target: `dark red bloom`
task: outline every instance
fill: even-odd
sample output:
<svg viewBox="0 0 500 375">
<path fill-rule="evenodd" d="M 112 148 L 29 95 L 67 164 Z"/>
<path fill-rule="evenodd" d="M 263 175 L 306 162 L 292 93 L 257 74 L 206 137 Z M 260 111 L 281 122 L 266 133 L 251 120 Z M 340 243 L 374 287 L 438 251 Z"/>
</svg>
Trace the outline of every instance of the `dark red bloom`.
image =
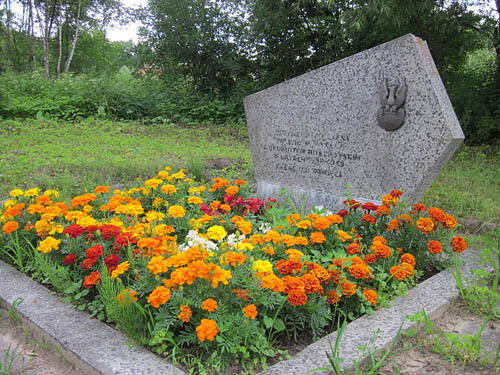
<svg viewBox="0 0 500 375">
<path fill-rule="evenodd" d="M 99 227 L 99 231 L 101 232 L 101 237 L 106 240 L 110 240 L 117 236 L 117 235 L 121 233 L 121 228 L 118 227 L 113 225 L 107 224 L 106 224 Z"/>
<path fill-rule="evenodd" d="M 354 210 L 360 207 L 361 205 L 361 203 L 353 199 L 351 199 L 348 203 L 347 200 L 343 202 L 345 206 L 349 208 L 350 210 Z"/>
<path fill-rule="evenodd" d="M 63 264 L 67 265 L 72 264 L 74 264 L 76 260 L 76 255 L 72 253 L 65 256 L 63 260 Z"/>
<path fill-rule="evenodd" d="M 116 236 L 114 243 L 115 244 L 115 248 L 120 249 L 131 244 L 133 244 L 137 243 L 137 239 L 130 233 L 120 233 L 120 234 Z"/>
<path fill-rule="evenodd" d="M 84 233 L 84 229 L 79 225 L 75 224 L 71 224 L 73 225 L 70 225 L 63 230 L 63 234 L 68 234 L 73 238 L 74 238 L 78 237 Z"/>
<path fill-rule="evenodd" d="M 363 203 L 362 208 L 364 210 L 375 210 L 379 207 L 378 206 L 370 202 L 368 202 L 364 204 Z"/>
<path fill-rule="evenodd" d="M 114 254 L 112 254 L 104 258 L 104 261 L 106 265 L 109 269 L 110 266 L 115 266 L 120 262 L 120 258 L 116 255 Z"/>
<path fill-rule="evenodd" d="M 86 254 L 86 258 L 96 258 L 96 259 L 100 256 L 101 256 L 104 250 L 104 249 L 101 245 L 97 244 L 87 250 L 85 256 Z"/>
<path fill-rule="evenodd" d="M 339 211 L 338 210 L 337 215 L 338 215 L 342 217 L 344 217 L 348 215 L 348 211 L 344 209 L 343 209 Z"/>
<path fill-rule="evenodd" d="M 85 232 L 89 233 L 89 234 L 94 232 L 98 230 L 99 229 L 98 226 L 94 225 L 89 225 L 91 226 L 87 226 L 84 230 Z"/>
</svg>

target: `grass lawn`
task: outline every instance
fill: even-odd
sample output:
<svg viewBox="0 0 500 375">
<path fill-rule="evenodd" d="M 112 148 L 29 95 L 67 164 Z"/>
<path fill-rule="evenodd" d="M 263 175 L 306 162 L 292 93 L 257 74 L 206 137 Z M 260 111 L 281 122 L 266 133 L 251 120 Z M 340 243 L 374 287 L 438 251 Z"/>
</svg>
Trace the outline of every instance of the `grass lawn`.
<svg viewBox="0 0 500 375">
<path fill-rule="evenodd" d="M 33 187 L 57 189 L 66 198 L 91 190 L 98 185 L 129 184 L 138 178 L 150 178 L 167 165 L 175 164 L 186 167 L 199 176 L 212 174 L 204 166 L 209 159 L 226 158 L 234 160 L 234 165 L 221 173 L 252 180 L 253 168 L 246 127 L 234 125 L 221 126 L 211 125 L 187 127 L 171 124 L 142 125 L 137 122 L 114 123 L 110 121 L 89 119 L 77 124 L 62 122 L 28 120 L 24 121 L 0 120 L 0 198 L 6 198 L 12 188 L 26 189 Z M 496 223 L 500 222 L 500 150 L 491 148 L 462 146 L 424 195 L 423 202 L 429 206 L 438 206 L 459 217 L 474 217 L 480 220 Z"/>
</svg>

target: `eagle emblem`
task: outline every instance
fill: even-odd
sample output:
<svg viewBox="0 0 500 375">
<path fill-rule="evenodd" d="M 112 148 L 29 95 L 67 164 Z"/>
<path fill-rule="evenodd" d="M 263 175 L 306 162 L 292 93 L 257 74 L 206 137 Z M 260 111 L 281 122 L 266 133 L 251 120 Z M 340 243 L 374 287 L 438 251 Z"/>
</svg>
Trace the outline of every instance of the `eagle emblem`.
<svg viewBox="0 0 500 375">
<path fill-rule="evenodd" d="M 405 119 L 405 115 L 404 102 L 405 104 L 407 89 L 406 80 L 405 78 L 401 84 L 389 85 L 389 81 L 386 77 L 379 88 L 379 97 L 381 106 L 377 112 L 377 123 L 383 128 L 388 131 L 394 131 L 401 127 Z"/>
</svg>

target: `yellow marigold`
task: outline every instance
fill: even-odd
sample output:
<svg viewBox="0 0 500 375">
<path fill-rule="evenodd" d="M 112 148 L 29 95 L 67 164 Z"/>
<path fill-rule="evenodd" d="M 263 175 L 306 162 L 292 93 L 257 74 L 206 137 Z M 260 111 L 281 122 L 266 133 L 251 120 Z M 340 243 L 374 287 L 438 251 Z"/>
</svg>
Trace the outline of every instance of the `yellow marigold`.
<svg viewBox="0 0 500 375">
<path fill-rule="evenodd" d="M 47 237 L 47 238 L 40 242 L 37 248 L 37 250 L 45 254 L 50 252 L 54 250 L 58 250 L 61 242 L 61 240 L 56 239 L 50 236 Z"/>
<path fill-rule="evenodd" d="M 227 233 L 223 226 L 215 225 L 210 227 L 209 227 L 207 231 L 207 235 L 209 239 L 219 241 L 226 237 Z"/>
<path fill-rule="evenodd" d="M 190 196 L 187 201 L 190 204 L 198 205 L 203 203 L 203 201 L 200 197 L 196 196 Z"/>
<path fill-rule="evenodd" d="M 341 239 L 342 242 L 344 242 L 352 240 L 352 236 L 345 232 L 346 231 L 338 230 L 337 233 L 338 238 Z"/>
<path fill-rule="evenodd" d="M 445 215 L 445 217 L 442 223 L 443 226 L 448 229 L 453 229 L 457 226 L 457 222 L 455 218 L 451 215 Z"/>
<path fill-rule="evenodd" d="M 220 209 L 226 212 L 226 213 L 231 211 L 231 206 L 228 204 L 221 204 Z"/>
<path fill-rule="evenodd" d="M 229 264 L 232 266 L 238 266 L 242 264 L 247 259 L 245 255 L 243 253 L 233 252 L 226 252 L 220 256 L 221 263 L 224 264 Z"/>
<path fill-rule="evenodd" d="M 406 253 L 401 256 L 401 262 L 404 263 L 408 263 L 414 266 L 416 265 L 416 261 L 415 257 L 411 254 L 410 253 Z"/>
<path fill-rule="evenodd" d="M 302 220 L 298 222 L 297 221 L 296 225 L 298 228 L 303 229 L 308 229 L 312 227 L 312 222 L 309 220 Z"/>
<path fill-rule="evenodd" d="M 252 266 L 252 270 L 259 273 L 272 273 L 273 271 L 273 266 L 269 261 L 261 260 L 260 259 L 255 261 L 254 262 Z"/>
<path fill-rule="evenodd" d="M 28 190 L 27 189 L 24 193 L 24 196 L 29 197 L 39 196 L 40 190 L 39 188 L 32 188 Z"/>
<path fill-rule="evenodd" d="M 46 190 L 43 194 L 43 195 L 55 198 L 58 198 L 59 196 L 59 192 L 55 190 L 50 189 Z"/>
<path fill-rule="evenodd" d="M 316 243 L 320 244 L 325 242 L 326 240 L 326 239 L 323 233 L 318 231 L 310 233 L 310 237 L 311 243 Z"/>
<path fill-rule="evenodd" d="M 451 244 L 454 252 L 461 253 L 467 249 L 467 244 L 464 238 L 460 236 L 459 236 L 452 238 Z"/>
<path fill-rule="evenodd" d="M 146 180 L 144 183 L 145 186 L 150 187 L 154 189 L 158 187 L 163 181 L 162 179 L 156 178 L 153 178 Z"/>
<path fill-rule="evenodd" d="M 188 305 L 181 305 L 180 308 L 180 313 L 178 314 L 178 318 L 182 321 L 186 323 L 190 321 L 190 319 L 192 316 L 192 312 Z"/>
<path fill-rule="evenodd" d="M 254 247 L 251 243 L 247 242 L 240 242 L 235 245 L 235 249 L 242 251 L 252 251 Z"/>
<path fill-rule="evenodd" d="M 162 204 L 163 203 L 163 199 L 159 197 L 155 197 L 153 200 L 152 205 L 154 208 L 159 208 Z"/>
<path fill-rule="evenodd" d="M 161 191 L 166 194 L 170 195 L 175 194 L 177 190 L 175 185 L 170 184 L 166 184 L 161 187 Z"/>
<path fill-rule="evenodd" d="M 150 272 L 156 275 L 160 273 L 164 273 L 168 271 L 168 264 L 162 256 L 153 256 L 150 260 L 147 266 Z"/>
<path fill-rule="evenodd" d="M 158 222 L 163 220 L 164 219 L 166 215 L 160 212 L 155 211 L 153 210 L 149 210 L 145 215 L 147 221 L 150 222 Z"/>
<path fill-rule="evenodd" d="M 117 278 L 124 273 L 130 268 L 130 264 L 129 261 L 125 261 L 117 265 L 117 266 L 112 272 L 110 277 L 111 279 L 115 279 Z"/>
<path fill-rule="evenodd" d="M 430 219 L 425 217 L 421 217 L 417 220 L 416 225 L 417 229 L 426 234 L 430 233 L 434 230 L 435 226 L 433 221 Z"/>
<path fill-rule="evenodd" d="M 157 286 L 151 293 L 148 297 L 147 302 L 151 304 L 154 308 L 158 308 L 161 306 L 160 305 L 164 304 L 169 301 L 170 297 L 170 289 L 167 288 L 163 286 Z"/>
<path fill-rule="evenodd" d="M 204 310 L 211 312 L 213 312 L 218 309 L 218 305 L 216 301 L 210 297 L 202 302 L 201 308 Z"/>
<path fill-rule="evenodd" d="M 430 207 L 428 211 L 430 217 L 436 221 L 439 222 L 443 222 L 446 216 L 446 214 L 441 209 L 434 207 Z"/>
<path fill-rule="evenodd" d="M 4 225 L 3 223 L 2 229 L 3 233 L 8 234 L 12 233 L 18 229 L 19 227 L 19 226 L 18 222 L 14 221 L 7 221 Z"/>
<path fill-rule="evenodd" d="M 257 308 L 256 305 L 252 304 L 250 304 L 243 308 L 243 311 L 245 315 L 245 317 L 252 318 L 250 319 L 254 320 L 258 314 Z"/>
<path fill-rule="evenodd" d="M 300 260 L 301 257 L 304 256 L 304 253 L 296 249 L 292 248 L 288 249 L 284 252 L 288 255 L 288 259 L 291 260 Z"/>
<path fill-rule="evenodd" d="M 214 341 L 215 336 L 217 335 L 219 331 L 217 327 L 216 322 L 215 320 L 207 319 L 201 319 L 201 323 L 200 325 L 196 327 L 197 336 L 199 340 L 203 342 L 205 339 L 209 341 Z"/>
<path fill-rule="evenodd" d="M 373 305 L 376 305 L 378 296 L 376 291 L 371 289 L 363 288 L 363 294 L 366 300 Z"/>
<path fill-rule="evenodd" d="M 349 298 L 355 294 L 356 294 L 356 284 L 348 282 L 343 282 L 340 287 L 342 292 L 342 295 L 346 297 L 347 298 Z"/>
<path fill-rule="evenodd" d="M 105 193 L 109 192 L 109 186 L 97 186 L 94 190 L 94 192 L 98 194 L 101 193 Z"/>
<path fill-rule="evenodd" d="M 10 191 L 9 196 L 12 197 L 16 197 L 24 195 L 24 192 L 20 189 L 12 189 L 14 190 Z"/>
<path fill-rule="evenodd" d="M 136 291 L 129 289 L 124 289 L 117 295 L 117 299 L 119 303 L 123 306 L 125 306 L 133 301 L 137 302 L 138 300 L 137 295 L 137 291 Z"/>
<path fill-rule="evenodd" d="M 168 208 L 168 213 L 173 219 L 185 217 L 186 211 L 184 208 L 184 207 L 177 205 L 173 205 Z"/>
<path fill-rule="evenodd" d="M 10 199 L 10 200 L 5 201 L 3 205 L 4 208 L 9 208 L 15 206 L 17 204 L 17 200 Z M 1 214 L 1 209 L 0 212 Z"/>
<path fill-rule="evenodd" d="M 170 176 L 168 171 L 163 170 L 159 172 L 158 171 L 157 177 L 163 180 L 165 180 L 169 178 Z"/>
</svg>

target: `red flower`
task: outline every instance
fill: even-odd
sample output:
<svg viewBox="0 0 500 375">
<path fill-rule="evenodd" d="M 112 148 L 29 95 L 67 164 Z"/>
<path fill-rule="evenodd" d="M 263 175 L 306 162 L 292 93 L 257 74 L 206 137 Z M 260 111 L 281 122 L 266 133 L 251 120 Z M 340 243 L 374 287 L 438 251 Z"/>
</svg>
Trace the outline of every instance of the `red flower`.
<svg viewBox="0 0 500 375">
<path fill-rule="evenodd" d="M 84 229 L 79 225 L 75 224 L 71 224 L 73 225 L 70 225 L 63 230 L 63 234 L 68 234 L 73 238 L 74 238 L 78 237 L 84 233 Z"/>
<path fill-rule="evenodd" d="M 376 223 L 376 218 L 373 216 L 369 214 L 364 214 L 361 219 L 362 221 L 373 224 Z"/>
<path fill-rule="evenodd" d="M 347 200 L 343 202 L 345 206 L 349 208 L 350 210 L 354 210 L 360 207 L 361 205 L 361 203 L 353 199 L 351 199 L 348 203 Z"/>
<path fill-rule="evenodd" d="M 120 258 L 116 255 L 114 254 L 112 254 L 104 258 L 104 261 L 107 267 L 115 266 L 120 262 Z"/>
<path fill-rule="evenodd" d="M 114 243 L 116 248 L 122 248 L 130 244 L 134 244 L 137 243 L 137 239 L 130 233 L 119 233 L 115 238 L 115 239 Z"/>
<path fill-rule="evenodd" d="M 89 289 L 93 286 L 98 283 L 100 279 L 100 275 L 99 271 L 93 271 L 90 275 L 85 277 L 83 284 L 83 287 Z"/>
<path fill-rule="evenodd" d="M 121 228 L 118 227 L 113 225 L 107 224 L 100 226 L 99 228 L 100 233 L 101 231 L 101 237 L 106 240 L 110 240 L 112 239 L 121 233 Z"/>
<path fill-rule="evenodd" d="M 88 258 L 84 259 L 82 263 L 81 262 L 81 267 L 85 270 L 89 270 L 97 261 L 98 259 L 97 257 L 95 258 Z"/>
<path fill-rule="evenodd" d="M 99 244 L 89 248 L 86 252 L 86 258 L 97 258 L 103 254 L 104 248 L 100 245 Z"/>
<path fill-rule="evenodd" d="M 378 206 L 370 202 L 368 202 L 364 204 L 363 203 L 362 208 L 364 210 L 375 210 L 379 207 Z"/>
<path fill-rule="evenodd" d="M 72 253 L 65 256 L 63 260 L 63 264 L 67 265 L 72 264 L 74 264 L 76 260 L 76 255 Z"/>
<path fill-rule="evenodd" d="M 341 210 L 336 214 L 342 217 L 344 217 L 348 215 L 348 211 L 344 209 Z"/>
</svg>

